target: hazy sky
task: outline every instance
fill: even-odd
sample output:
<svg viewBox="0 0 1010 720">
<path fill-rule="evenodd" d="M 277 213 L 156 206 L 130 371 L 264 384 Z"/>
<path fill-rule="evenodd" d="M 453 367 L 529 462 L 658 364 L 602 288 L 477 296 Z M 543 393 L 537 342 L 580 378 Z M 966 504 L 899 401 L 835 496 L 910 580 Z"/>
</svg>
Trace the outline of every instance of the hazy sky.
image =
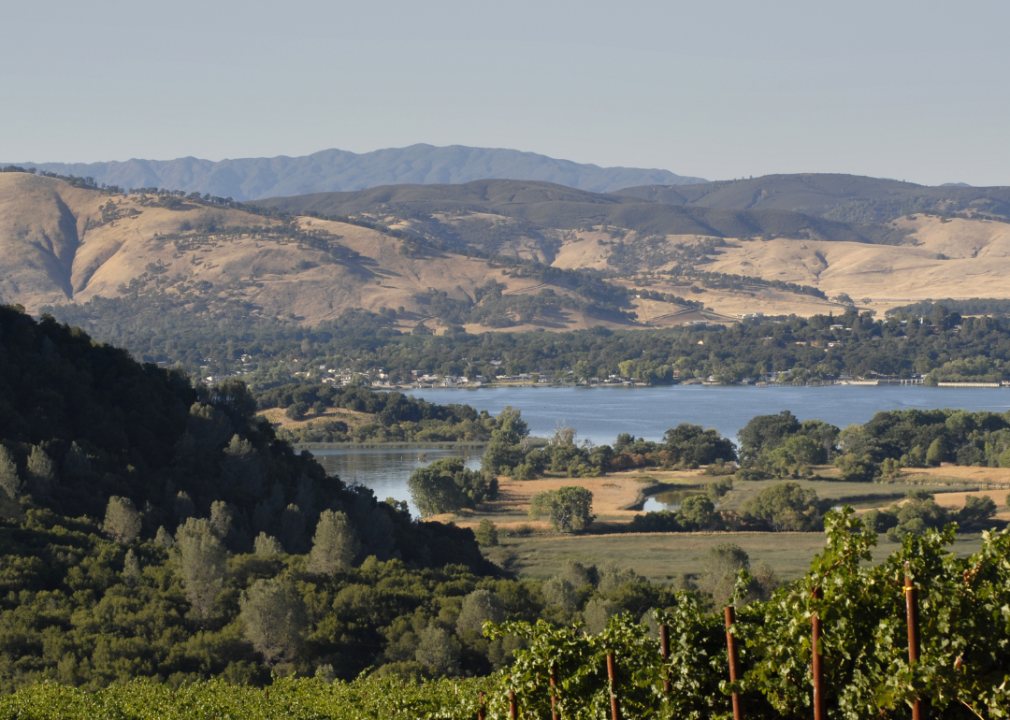
<svg viewBox="0 0 1010 720">
<path fill-rule="evenodd" d="M 846 172 L 933 184 L 961 181 L 977 185 L 1010 184 L 1010 41 L 1010 1 L 852 0 L 841 2 L 669 1 L 366 1 L 254 0 L 150 1 L 0 0 L 3 32 L 0 55 L 0 161 L 86 161 L 193 156 L 207 158 L 300 155 L 332 147 L 359 152 L 420 142 L 514 148 L 582 162 L 658 168 L 715 179 L 783 172 Z"/>
</svg>

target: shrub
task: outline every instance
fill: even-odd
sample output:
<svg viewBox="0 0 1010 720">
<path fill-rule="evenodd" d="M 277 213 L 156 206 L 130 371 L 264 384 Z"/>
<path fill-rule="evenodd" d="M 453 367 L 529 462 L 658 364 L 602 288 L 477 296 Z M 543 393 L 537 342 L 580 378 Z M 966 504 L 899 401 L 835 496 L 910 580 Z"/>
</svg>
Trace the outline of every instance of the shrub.
<svg viewBox="0 0 1010 720">
<path fill-rule="evenodd" d="M 592 512 L 592 492 L 580 486 L 566 486 L 556 490 L 539 492 L 532 497 L 529 512 L 530 518 L 535 520 L 545 517 L 549 519 L 553 530 L 563 532 L 583 532 L 594 519 Z"/>
<path fill-rule="evenodd" d="M 799 484 L 792 481 L 776 485 L 764 490 L 745 504 L 742 509 L 743 521 L 776 531 L 811 531 L 821 526 L 824 512 L 828 504 L 819 500 L 815 491 L 802 489 Z"/>
<path fill-rule="evenodd" d="M 488 482 L 484 473 L 467 469 L 460 458 L 447 458 L 433 462 L 427 466 L 414 471 L 407 482 L 413 499 L 423 517 L 444 513 L 456 512 L 465 507 L 473 508 L 480 503 L 494 498 L 497 494 L 497 479 Z"/>
<path fill-rule="evenodd" d="M 486 518 L 481 520 L 475 532 L 475 536 L 478 544 L 481 548 L 494 547 L 499 544 L 498 530 L 494 523 Z"/>
</svg>

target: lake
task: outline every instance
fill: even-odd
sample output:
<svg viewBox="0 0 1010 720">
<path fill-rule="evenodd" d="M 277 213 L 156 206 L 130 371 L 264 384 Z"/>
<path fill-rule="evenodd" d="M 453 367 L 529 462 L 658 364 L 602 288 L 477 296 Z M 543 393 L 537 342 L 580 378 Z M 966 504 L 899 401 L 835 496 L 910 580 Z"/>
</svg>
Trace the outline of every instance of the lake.
<svg viewBox="0 0 1010 720">
<path fill-rule="evenodd" d="M 753 416 L 789 410 L 801 420 L 819 419 L 843 428 L 851 423 L 863 424 L 880 410 L 953 408 L 1004 412 L 1010 409 L 1010 389 L 988 388 L 935 388 L 920 386 L 840 386 L 799 387 L 711 386 L 688 385 L 644 388 L 495 388 L 470 390 L 444 389 L 411 390 L 410 394 L 439 404 L 462 403 L 496 414 L 509 405 L 520 409 L 533 435 L 552 435 L 558 422 L 577 429 L 579 439 L 588 439 L 597 444 L 611 444 L 618 434 L 626 432 L 650 440 L 660 440 L 666 430 L 684 422 L 711 428 L 736 441 L 737 434 Z"/>
<path fill-rule="evenodd" d="M 953 408 L 1002 412 L 1010 409 L 1010 390 L 987 388 L 934 388 L 919 386 L 719 387 L 693 385 L 643 388 L 495 388 L 471 390 L 445 389 L 412 390 L 408 393 L 435 403 L 464 403 L 496 414 L 509 405 L 520 409 L 533 435 L 552 436 L 558 423 L 578 429 L 578 439 L 588 439 L 597 444 L 611 444 L 619 433 L 627 432 L 650 440 L 660 440 L 666 430 L 683 422 L 714 428 L 735 441 L 739 431 L 753 416 L 791 410 L 800 420 L 820 419 L 843 428 L 852 423 L 863 424 L 880 410 Z M 379 499 L 410 500 L 407 481 L 413 470 L 443 457 L 456 456 L 464 458 L 468 467 L 477 468 L 480 463 L 480 450 L 418 450 L 334 450 L 313 452 L 327 470 L 352 483 L 360 483 L 373 489 Z M 676 508 L 680 498 L 666 502 L 653 501 L 647 509 Z"/>
</svg>

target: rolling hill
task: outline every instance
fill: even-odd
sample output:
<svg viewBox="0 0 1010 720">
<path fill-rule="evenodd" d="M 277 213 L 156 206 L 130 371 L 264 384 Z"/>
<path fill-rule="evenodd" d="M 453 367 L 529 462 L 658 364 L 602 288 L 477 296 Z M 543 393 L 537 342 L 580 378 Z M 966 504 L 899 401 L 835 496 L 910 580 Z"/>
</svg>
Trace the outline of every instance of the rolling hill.
<svg viewBox="0 0 1010 720">
<path fill-rule="evenodd" d="M 115 194 L 23 172 L 0 172 L 0 302 L 23 304 L 29 311 L 86 306 L 91 317 L 111 312 L 122 327 L 158 324 L 181 334 L 194 319 L 236 327 L 270 323 L 316 325 L 357 309 L 381 313 L 391 327 L 406 330 L 464 325 L 467 331 L 669 326 L 702 320 L 725 322 L 745 313 L 808 315 L 840 310 L 847 294 L 868 309 L 882 310 L 931 297 L 1010 297 L 1010 224 L 983 216 L 949 217 L 922 213 L 876 224 L 844 223 L 782 209 L 733 209 L 671 205 L 626 195 L 592 193 L 549 183 L 487 180 L 455 185 L 406 185 L 267 200 L 260 209 L 176 194 Z"/>
<path fill-rule="evenodd" d="M 190 157 L 165 161 L 134 159 L 122 162 L 78 163 L 46 163 L 20 162 L 16 164 L 59 174 L 94 178 L 98 182 L 125 188 L 166 188 L 232 198 L 241 201 L 275 196 L 351 190 L 394 184 L 463 183 L 484 178 L 501 178 L 544 181 L 597 192 L 605 192 L 633 185 L 675 185 L 704 181 L 698 178 L 680 176 L 665 170 L 616 167 L 607 168 L 557 159 L 530 152 L 460 146 L 439 147 L 417 144 L 404 148 L 385 149 L 360 154 L 334 149 L 326 150 L 302 157 L 245 158 L 224 160 L 217 162 Z"/>
<path fill-rule="evenodd" d="M 667 184 L 625 188 L 619 191 L 620 195 L 677 206 L 750 210 L 770 209 L 794 211 L 843 222 L 882 223 L 910 214 L 925 212 L 936 214 L 967 213 L 1010 218 L 1010 187 L 974 187 L 959 185 L 928 187 L 900 181 L 839 174 L 792 174 L 766 176 L 750 179 L 696 184 L 689 187 L 671 187 Z"/>
<path fill-rule="evenodd" d="M 780 209 L 742 209 L 696 206 L 679 207 L 618 194 L 601 194 L 561 187 L 547 183 L 509 180 L 480 180 L 459 185 L 401 185 L 381 187 L 357 192 L 311 194 L 257 201 L 257 205 L 289 212 L 344 216 L 363 214 L 413 221 L 446 215 L 458 218 L 462 214 L 488 214 L 516 219 L 541 227 L 572 230 L 598 225 L 611 226 L 648 234 L 679 235 L 704 235 L 722 238 L 760 236 L 802 238 L 812 237 L 832 241 L 899 243 L 904 236 L 882 226 L 842 223 Z"/>
</svg>

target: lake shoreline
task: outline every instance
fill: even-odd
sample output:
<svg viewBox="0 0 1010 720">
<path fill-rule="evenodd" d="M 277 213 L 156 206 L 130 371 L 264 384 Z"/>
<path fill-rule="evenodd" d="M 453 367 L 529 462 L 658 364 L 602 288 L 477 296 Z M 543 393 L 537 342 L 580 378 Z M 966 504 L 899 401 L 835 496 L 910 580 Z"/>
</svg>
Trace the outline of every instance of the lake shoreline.
<svg viewBox="0 0 1010 720">
<path fill-rule="evenodd" d="M 519 409 L 533 436 L 551 437 L 560 425 L 577 429 L 579 441 L 587 439 L 596 444 L 612 444 L 619 433 L 627 433 L 650 440 L 661 440 L 665 432 L 681 423 L 688 423 L 716 429 L 721 435 L 735 441 L 738 433 L 753 417 L 789 410 L 800 420 L 817 419 L 843 428 L 850 424 L 865 424 L 877 411 L 949 408 L 1003 412 L 1010 410 L 1010 393 L 998 388 L 936 388 L 920 385 L 899 385 L 751 386 L 682 385 L 602 389 L 579 387 L 482 388 L 465 391 L 441 388 L 409 391 L 409 395 L 437 403 L 466 403 L 495 415 L 507 406 Z"/>
<path fill-rule="evenodd" d="M 412 442 L 406 441 L 391 443 L 359 443 L 355 442 L 339 443 L 300 443 L 292 445 L 296 451 L 306 450 L 310 451 L 369 450 L 445 450 L 482 449 L 487 447 L 488 442 L 484 441 L 477 442 L 459 441 L 433 442 Z"/>
</svg>

